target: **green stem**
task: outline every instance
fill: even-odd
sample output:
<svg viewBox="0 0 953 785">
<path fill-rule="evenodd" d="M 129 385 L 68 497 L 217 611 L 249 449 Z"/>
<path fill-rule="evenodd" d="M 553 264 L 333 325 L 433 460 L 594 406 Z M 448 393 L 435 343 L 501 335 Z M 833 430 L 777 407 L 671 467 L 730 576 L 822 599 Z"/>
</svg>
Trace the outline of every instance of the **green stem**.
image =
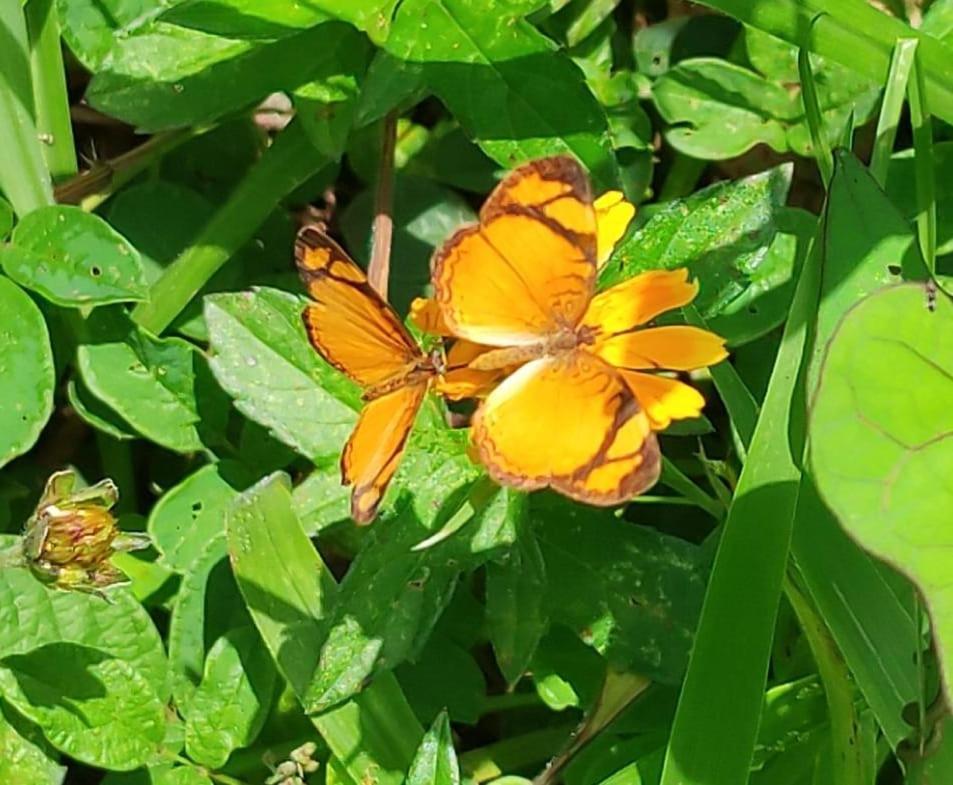
<svg viewBox="0 0 953 785">
<path fill-rule="evenodd" d="M 539 764 L 547 760 L 556 748 L 567 739 L 573 730 L 573 725 L 562 725 L 508 738 L 490 745 L 463 753 L 459 758 L 460 769 L 468 778 L 478 785 L 498 777 L 505 773 Z"/>
<path fill-rule="evenodd" d="M 935 188 L 935 164 L 933 152 L 932 123 L 929 110 L 923 62 L 919 51 L 914 55 L 913 72 L 907 86 L 915 156 L 915 178 L 917 202 L 916 224 L 920 249 L 927 267 L 931 275 L 936 272 L 936 245 L 937 227 Z"/>
<path fill-rule="evenodd" d="M 36 124 L 46 164 L 53 179 L 69 177 L 77 173 L 77 166 L 60 38 L 60 31 L 55 0 L 29 0 L 24 9 L 30 44 L 31 65 L 36 115 Z"/>
<path fill-rule="evenodd" d="M 107 161 L 96 162 L 92 168 L 56 186 L 54 192 L 57 203 L 80 205 L 86 211 L 93 211 L 109 198 L 121 187 L 141 172 L 151 166 L 160 158 L 186 141 L 210 130 L 213 126 L 184 129 L 157 134 L 135 148 Z"/>
<path fill-rule="evenodd" d="M 139 325 L 153 333 L 160 334 L 188 304 L 214 274 L 249 240 L 282 198 L 320 169 L 328 160 L 312 144 L 298 121 L 293 121 L 277 138 L 206 226 L 195 242 L 168 267 L 152 287 L 149 301 L 139 304 L 131 315 Z"/>
<path fill-rule="evenodd" d="M 863 724 L 857 710 L 853 685 L 848 668 L 824 622 L 805 593 L 801 591 L 789 575 L 785 578 L 784 587 L 785 593 L 796 615 L 814 658 L 825 692 L 831 731 L 831 781 L 843 785 L 862 785 L 873 780 L 873 772 L 868 772 L 865 753 L 867 747 L 860 737 Z"/>
<path fill-rule="evenodd" d="M 100 455 L 102 469 L 104 476 L 111 478 L 119 490 L 119 498 L 115 508 L 118 513 L 134 512 L 137 508 L 135 476 L 130 443 L 126 441 L 120 441 L 97 430 L 95 434 L 97 445 Z"/>
<path fill-rule="evenodd" d="M 707 512 L 719 522 L 724 519 L 725 509 L 716 499 L 706 493 L 667 458 L 663 457 L 662 470 L 660 481 L 683 496 L 688 501 Z"/>
<path fill-rule="evenodd" d="M 0 186 L 18 216 L 22 217 L 34 209 L 53 203 L 50 179 L 44 161 L 34 119 L 34 107 L 30 71 L 29 49 L 25 21 L 19 0 L 0 0 L 0 71 Z"/>
</svg>

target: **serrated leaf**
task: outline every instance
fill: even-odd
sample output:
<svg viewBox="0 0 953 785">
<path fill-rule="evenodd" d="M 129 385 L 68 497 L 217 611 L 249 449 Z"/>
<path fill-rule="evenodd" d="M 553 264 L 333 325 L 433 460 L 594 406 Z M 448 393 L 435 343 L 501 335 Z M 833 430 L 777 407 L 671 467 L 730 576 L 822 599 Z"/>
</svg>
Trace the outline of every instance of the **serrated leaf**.
<svg viewBox="0 0 953 785">
<path fill-rule="evenodd" d="M 59 749 L 77 760 L 106 769 L 131 770 L 145 764 L 156 755 L 165 731 L 164 707 L 146 678 L 126 661 L 112 657 L 99 650 L 70 643 L 51 643 L 23 654 L 9 655 L 3 658 L 0 670 L 0 689 L 4 698 L 26 717 L 40 725 L 49 741 Z"/>
<path fill-rule="evenodd" d="M 442 713 L 434 722 L 423 738 L 408 772 L 406 781 L 406 785 L 460 785 L 460 774 L 447 713 Z"/>
<path fill-rule="evenodd" d="M 773 329 L 786 318 L 793 292 L 794 275 L 803 260 L 815 223 L 811 215 L 784 207 L 793 171 L 788 164 L 740 180 L 715 184 L 686 198 L 669 201 L 653 212 L 645 224 L 621 240 L 600 276 L 601 289 L 648 270 L 687 266 L 699 283 L 700 290 L 694 304 L 701 311 L 709 327 L 733 343 L 748 341 Z"/>
<path fill-rule="evenodd" d="M 55 759 L 48 755 L 44 747 L 22 734 L 12 720 L 12 712 L 0 703 L 0 781 L 12 783 L 29 783 L 33 785 L 61 785 L 67 769 L 59 765 Z M 25 725 L 21 719 L 18 724 Z"/>
<path fill-rule="evenodd" d="M 648 529 L 621 522 L 609 513 L 586 510 L 585 515 L 569 503 L 552 496 L 531 509 L 548 574 L 560 578 L 549 581 L 546 602 L 551 617 L 575 630 L 582 640 L 604 655 L 611 665 L 643 674 L 661 683 L 677 684 L 684 673 L 705 588 L 705 577 L 697 548 L 682 540 L 668 537 Z"/>
<path fill-rule="evenodd" d="M 0 572 L 0 657 L 23 653 L 50 643 L 67 642 L 99 648 L 112 656 L 126 661 L 149 682 L 160 697 L 167 696 L 168 666 L 160 637 L 148 613 L 125 588 L 111 589 L 109 602 L 92 595 L 56 591 L 41 584 L 27 571 L 22 569 L 5 569 Z"/>
<path fill-rule="evenodd" d="M 276 683 L 276 672 L 269 653 L 262 645 L 257 631 L 250 626 L 230 631 L 216 641 L 208 652 L 202 678 L 191 698 L 185 731 L 186 747 L 190 757 L 199 763 L 214 768 L 222 767 L 233 750 L 250 745 L 261 730 L 269 710 Z"/>
<path fill-rule="evenodd" d="M 46 323 L 39 309 L 25 292 L 10 280 L 0 276 L 0 404 L 0 467 L 28 450 L 36 441 L 52 411 L 55 380 L 53 358 Z"/>
<path fill-rule="evenodd" d="M 389 52 L 406 61 L 423 64 L 425 82 L 447 106 L 466 131 L 493 158 L 508 168 L 529 159 L 560 153 L 573 153 L 590 171 L 601 188 L 618 180 L 604 112 L 586 85 L 581 71 L 569 58 L 511 8 L 486 0 L 405 0 L 399 6 L 386 46 Z"/>
<path fill-rule="evenodd" d="M 90 391 L 143 435 L 158 444 L 179 452 L 192 452 L 220 439 L 227 417 L 227 400 L 211 376 L 205 357 L 196 346 L 179 338 L 156 338 L 134 325 L 122 311 L 98 308 L 87 320 L 88 336 L 77 352 L 77 361 L 84 382 Z"/>
<path fill-rule="evenodd" d="M 224 512 L 238 494 L 252 483 L 254 478 L 248 469 L 234 461 L 222 461 L 201 468 L 163 495 L 150 512 L 148 530 L 157 549 L 161 552 L 163 562 L 179 573 L 186 573 L 198 557 L 205 551 L 210 540 L 224 537 Z"/>
<path fill-rule="evenodd" d="M 930 307 L 924 287 L 912 284 L 882 289 L 863 300 L 844 317 L 829 344 L 820 376 L 811 417 L 811 468 L 822 497 L 851 536 L 872 553 L 903 571 L 918 585 L 930 611 L 948 693 L 953 664 L 947 653 L 951 635 L 948 565 L 944 549 L 952 534 L 948 510 L 953 497 L 949 484 L 939 481 L 953 470 L 953 351 L 953 303 L 941 293 Z M 843 445 L 851 445 L 851 460 L 845 460 Z"/>
<path fill-rule="evenodd" d="M 540 639 L 548 627 L 549 618 L 545 603 L 547 580 L 544 558 L 534 530 L 524 525 L 514 546 L 501 557 L 488 563 L 486 570 L 486 611 L 491 643 L 500 669 L 509 684 L 514 685 L 527 669 Z"/>
<path fill-rule="evenodd" d="M 278 90 L 289 90 L 307 82 L 349 47 L 362 45 L 359 34 L 348 25 L 332 21 L 274 40 L 265 42 L 231 39 L 159 21 L 116 40 L 86 91 L 86 99 L 99 110 L 122 119 L 144 131 L 154 131 L 212 121 L 232 111 L 251 104 Z"/>
<path fill-rule="evenodd" d="M 72 205 L 55 205 L 34 210 L 22 219 L 15 227 L 10 245 L 2 248 L 0 260 L 7 275 L 25 287 L 35 291 L 57 305 L 73 307 L 146 300 L 149 294 L 139 253 L 128 241 L 101 218 Z"/>
<path fill-rule="evenodd" d="M 213 295 L 206 298 L 205 316 L 210 332 L 211 368 L 222 387 L 233 397 L 236 408 L 248 418 L 268 428 L 274 436 L 313 460 L 338 455 L 356 420 L 356 411 L 360 406 L 360 394 L 356 386 L 322 360 L 308 342 L 301 319 L 304 301 L 293 295 L 274 289 L 260 288 L 249 292 Z"/>
</svg>

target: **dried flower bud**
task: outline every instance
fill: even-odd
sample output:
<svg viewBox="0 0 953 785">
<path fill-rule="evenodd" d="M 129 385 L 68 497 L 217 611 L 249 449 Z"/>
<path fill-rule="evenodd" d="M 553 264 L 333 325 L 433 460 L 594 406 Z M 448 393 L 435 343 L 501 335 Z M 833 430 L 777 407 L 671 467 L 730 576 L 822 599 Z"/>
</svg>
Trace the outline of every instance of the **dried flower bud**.
<svg viewBox="0 0 953 785">
<path fill-rule="evenodd" d="M 61 589 L 95 592 L 126 581 L 126 576 L 108 561 L 114 552 L 135 550 L 147 547 L 150 542 L 145 534 L 121 532 L 110 510 L 117 500 L 118 492 L 113 482 L 107 479 L 74 493 L 75 475 L 72 471 L 62 471 L 50 476 L 37 508 L 27 523 L 22 547 L 26 562 L 36 577 Z"/>
</svg>

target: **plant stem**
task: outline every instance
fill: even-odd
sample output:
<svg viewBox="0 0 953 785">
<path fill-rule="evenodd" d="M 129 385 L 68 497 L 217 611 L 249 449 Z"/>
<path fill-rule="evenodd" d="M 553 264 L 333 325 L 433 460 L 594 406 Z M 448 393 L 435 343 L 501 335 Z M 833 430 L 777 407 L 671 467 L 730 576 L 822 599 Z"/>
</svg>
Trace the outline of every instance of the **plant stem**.
<svg viewBox="0 0 953 785">
<path fill-rule="evenodd" d="M 60 31 L 55 0 L 30 0 L 24 8 L 30 45 L 31 65 L 38 137 L 43 143 L 42 151 L 51 176 L 54 180 L 72 176 L 77 172 L 77 166 L 60 38 Z"/>
<path fill-rule="evenodd" d="M 54 193 L 57 203 L 80 205 L 86 211 L 94 210 L 109 198 L 121 187 L 164 155 L 188 140 L 207 132 L 212 126 L 178 130 L 156 134 L 137 147 L 109 160 L 96 162 L 91 168 L 56 186 Z"/>
<path fill-rule="evenodd" d="M 397 112 L 392 110 L 385 117 L 383 123 L 380 159 L 378 168 L 375 198 L 375 211 L 372 230 L 373 244 L 368 270 L 368 282 L 387 301 L 391 249 L 393 229 L 393 218 L 392 214 L 393 202 L 394 160 L 396 141 Z"/>
<path fill-rule="evenodd" d="M 707 512 L 719 522 L 724 519 L 725 509 L 717 500 L 706 493 L 668 459 L 663 456 L 662 471 L 660 482 L 679 493 L 689 502 Z"/>
<path fill-rule="evenodd" d="M 564 725 L 531 732 L 520 736 L 511 737 L 484 747 L 471 750 L 462 754 L 459 758 L 460 769 L 468 778 L 478 785 L 498 777 L 504 773 L 541 763 L 549 758 L 555 748 L 566 740 L 573 730 L 572 725 Z"/>
<path fill-rule="evenodd" d="M 52 204 L 53 200 L 49 174 L 46 168 L 34 120 L 34 107 L 30 73 L 30 63 L 27 33 L 20 2 L 16 0 L 0 0 L 0 37 L 4 42 L 0 47 L 0 152 L 0 188 L 9 200 L 16 214 L 21 217 L 40 206 Z"/>
<path fill-rule="evenodd" d="M 278 136 L 205 227 L 196 241 L 168 266 L 152 287 L 149 301 L 139 304 L 132 312 L 133 320 L 152 333 L 159 334 L 170 324 L 215 273 L 246 243 L 283 197 L 328 163 L 328 159 L 314 147 L 298 121 L 293 121 Z"/>
</svg>

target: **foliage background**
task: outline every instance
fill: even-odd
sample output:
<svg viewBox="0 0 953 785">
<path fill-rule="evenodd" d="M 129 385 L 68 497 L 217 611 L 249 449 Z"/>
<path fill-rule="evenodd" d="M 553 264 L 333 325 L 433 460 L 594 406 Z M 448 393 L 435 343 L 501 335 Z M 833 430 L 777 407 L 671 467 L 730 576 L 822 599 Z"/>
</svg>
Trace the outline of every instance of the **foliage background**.
<svg viewBox="0 0 953 785">
<path fill-rule="evenodd" d="M 0 570 L 0 782 L 183 785 L 277 782 L 276 767 L 307 741 L 321 766 L 307 782 L 436 785 L 538 776 L 537 782 L 791 785 L 951 782 L 953 759 L 941 674 L 949 671 L 948 561 L 953 384 L 953 310 L 944 292 L 953 248 L 953 3 L 844 0 L 709 0 L 704 6 L 657 0 L 260 0 L 0 0 L 0 530 L 12 545 L 50 473 L 69 464 L 91 483 L 108 475 L 120 486 L 120 526 L 152 535 L 153 550 L 115 557 L 132 582 L 103 598 L 46 588 L 20 567 Z M 696 381 L 711 402 L 703 418 L 671 427 L 662 437 L 666 463 L 659 488 L 620 511 L 589 510 L 553 496 L 494 492 L 467 458 L 465 432 L 448 429 L 441 403 L 427 406 L 379 521 L 366 532 L 351 525 L 336 459 L 360 408 L 359 392 L 312 352 L 298 320 L 302 299 L 289 252 L 301 221 L 325 219 L 359 261 L 368 260 L 383 136 L 396 135 L 391 300 L 400 312 L 427 287 L 429 254 L 455 227 L 469 220 L 504 170 L 534 156 L 570 152 L 587 166 L 599 191 L 620 186 L 640 212 L 603 273 L 603 287 L 650 268 L 688 266 L 702 287 L 682 318 L 728 337 L 733 358 Z"/>
</svg>

